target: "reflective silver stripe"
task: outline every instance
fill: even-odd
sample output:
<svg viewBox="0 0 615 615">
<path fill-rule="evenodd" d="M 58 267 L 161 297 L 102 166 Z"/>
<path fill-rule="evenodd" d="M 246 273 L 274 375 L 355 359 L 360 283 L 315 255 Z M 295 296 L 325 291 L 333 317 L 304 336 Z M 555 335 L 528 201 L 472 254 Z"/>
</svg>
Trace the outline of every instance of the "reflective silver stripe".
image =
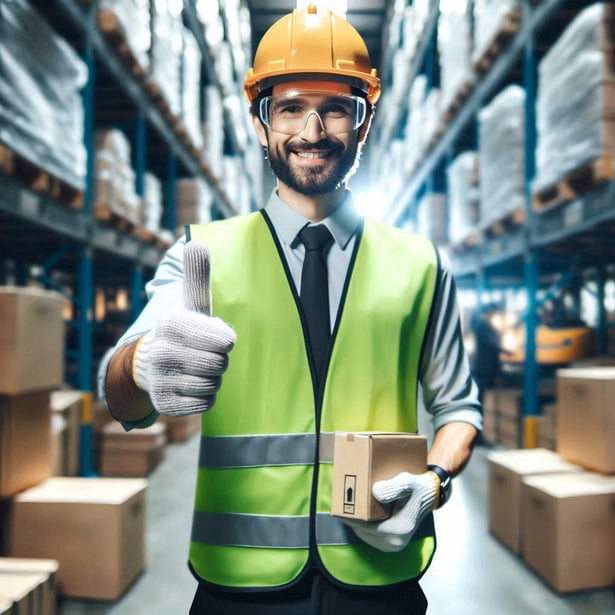
<svg viewBox="0 0 615 615">
<path fill-rule="evenodd" d="M 218 545 L 273 548 L 307 548 L 309 543 L 309 517 L 270 516 L 241 514 L 207 513 L 196 511 L 194 517 L 192 536 L 192 540 L 207 544 Z"/>
<path fill-rule="evenodd" d="M 208 513 L 195 511 L 192 533 L 192 541 L 221 546 L 237 546 L 271 548 L 309 548 L 309 529 L 310 521 L 308 516 L 275 516 L 240 514 Z M 318 544 L 323 546 L 336 545 L 359 544 L 361 541 L 352 530 L 339 519 L 327 513 L 317 513 L 316 532 Z M 434 534 L 433 516 L 429 515 L 423 522 L 413 537 L 418 540 Z"/>
<path fill-rule="evenodd" d="M 316 436 L 312 434 L 283 434 L 275 435 L 219 436 L 220 437 L 202 436 L 201 441 L 199 463 L 200 467 L 213 469 L 295 465 L 308 465 L 314 463 Z M 320 435 L 320 453 L 319 457 L 321 463 L 333 463 L 333 433 L 325 433 Z"/>
</svg>

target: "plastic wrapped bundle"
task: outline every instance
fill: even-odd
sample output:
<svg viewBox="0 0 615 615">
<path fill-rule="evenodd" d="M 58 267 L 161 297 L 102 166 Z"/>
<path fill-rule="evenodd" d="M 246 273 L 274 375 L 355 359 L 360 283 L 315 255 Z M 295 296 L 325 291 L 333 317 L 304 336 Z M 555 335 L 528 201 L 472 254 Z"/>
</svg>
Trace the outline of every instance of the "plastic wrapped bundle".
<svg viewBox="0 0 615 615">
<path fill-rule="evenodd" d="M 440 129 L 441 121 L 441 90 L 438 88 L 432 88 L 428 93 L 424 102 L 423 125 L 423 138 L 424 146 L 427 147 L 432 143 Z"/>
<path fill-rule="evenodd" d="M 134 59 L 143 70 L 147 71 L 149 64 L 149 53 L 151 45 L 150 14 L 150 0 L 101 0 L 99 4 L 99 22 L 101 29 L 105 32 L 116 34 L 121 34 Z"/>
<path fill-rule="evenodd" d="M 471 15 L 468 1 L 450 3 L 450 0 L 440 4 L 441 13 L 439 19 L 437 36 L 440 61 L 441 81 L 441 105 L 443 110 L 448 110 L 454 102 L 458 95 L 473 82 L 473 73 L 470 62 L 471 48 Z"/>
<path fill-rule="evenodd" d="M 447 169 L 447 179 L 449 211 L 449 239 L 452 244 L 457 244 L 466 240 L 476 230 L 479 219 L 479 177 L 478 156 L 477 152 L 467 151 L 458 155 Z"/>
<path fill-rule="evenodd" d="M 182 118 L 191 141 L 198 150 L 204 146 L 201 128 L 200 107 L 201 83 L 201 70 L 202 56 L 196 38 L 188 29 L 184 27 L 183 34 L 182 73 Z"/>
<path fill-rule="evenodd" d="M 152 173 L 146 172 L 143 177 L 144 190 L 143 199 L 144 204 L 143 219 L 143 226 L 150 232 L 155 233 L 161 229 L 161 219 L 163 210 L 162 203 L 162 189 L 160 180 Z"/>
<path fill-rule="evenodd" d="M 421 199 L 418 204 L 417 221 L 417 232 L 430 238 L 438 245 L 445 245 L 448 243 L 447 236 L 448 225 L 447 221 L 446 200 L 446 195 L 441 193 L 427 193 Z"/>
<path fill-rule="evenodd" d="M 597 4 L 583 10 L 569 26 L 541 62 L 539 68 L 538 94 L 536 108 L 537 122 L 536 176 L 533 186 L 533 192 L 538 192 L 548 187 L 569 173 L 604 154 L 615 154 L 615 144 L 613 140 L 613 123 L 615 119 L 615 107 L 612 102 L 615 91 L 612 70 L 612 51 L 615 40 L 615 10 L 613 6 Z"/>
<path fill-rule="evenodd" d="M 181 114 L 181 59 L 183 44 L 183 24 L 180 4 L 178 12 L 175 4 L 169 0 L 156 0 L 152 5 L 152 14 L 153 32 L 151 54 L 150 79 L 160 91 L 169 107 L 171 113 L 177 116 Z"/>
<path fill-rule="evenodd" d="M 205 119 L 203 127 L 203 137 L 204 141 L 203 156 L 202 161 L 206 163 L 216 178 L 221 178 L 223 174 L 223 162 L 222 162 L 224 146 L 224 111 L 223 102 L 219 91 L 217 87 L 213 85 L 209 85 L 204 88 L 204 105 Z"/>
<path fill-rule="evenodd" d="M 525 92 L 521 87 L 513 85 L 506 88 L 488 105 L 479 112 L 480 211 L 481 227 L 490 224 L 525 206 L 525 165 L 524 142 L 525 107 Z"/>
<path fill-rule="evenodd" d="M 206 223 L 211 221 L 211 208 L 214 201 L 212 191 L 205 181 L 198 178 L 187 178 L 176 181 L 176 234 L 179 236 L 183 234 L 185 225 L 199 223 Z"/>
<path fill-rule="evenodd" d="M 413 82 L 409 92 L 407 122 L 404 133 L 405 141 L 407 145 L 407 154 L 405 157 L 405 169 L 408 173 L 416 166 L 422 155 L 425 146 L 423 129 L 424 123 L 424 105 L 426 96 L 427 80 L 425 75 L 419 75 Z"/>
<path fill-rule="evenodd" d="M 501 35 L 510 35 L 517 29 L 520 12 L 520 5 L 519 0 L 474 0 L 474 43 L 471 62 L 476 63 L 481 60 L 493 42 Z"/>
<path fill-rule="evenodd" d="M 86 152 L 83 141 L 84 113 L 80 90 L 87 82 L 87 68 L 70 46 L 54 32 L 44 19 L 24 0 L 6 0 L 0 3 L 0 124 L 0 140 L 16 153 L 66 183 L 80 190 L 84 189 L 86 168 Z"/>
</svg>

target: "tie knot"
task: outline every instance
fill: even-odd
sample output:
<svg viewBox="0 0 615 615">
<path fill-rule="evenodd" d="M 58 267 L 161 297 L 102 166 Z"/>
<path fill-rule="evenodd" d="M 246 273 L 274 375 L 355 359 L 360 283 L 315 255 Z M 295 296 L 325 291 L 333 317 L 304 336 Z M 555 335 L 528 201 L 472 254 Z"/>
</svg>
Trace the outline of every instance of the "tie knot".
<svg viewBox="0 0 615 615">
<path fill-rule="evenodd" d="M 333 237 L 327 227 L 321 224 L 322 225 L 307 226 L 302 229 L 299 234 L 299 238 L 304 245 L 307 251 L 311 251 L 315 250 L 324 252 L 333 241 Z"/>
</svg>

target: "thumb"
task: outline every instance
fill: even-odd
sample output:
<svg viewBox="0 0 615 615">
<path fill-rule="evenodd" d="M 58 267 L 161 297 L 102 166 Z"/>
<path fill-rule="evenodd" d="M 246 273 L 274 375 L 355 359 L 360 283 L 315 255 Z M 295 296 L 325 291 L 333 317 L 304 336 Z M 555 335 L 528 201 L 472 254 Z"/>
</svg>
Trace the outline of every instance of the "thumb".
<svg viewBox="0 0 615 615">
<path fill-rule="evenodd" d="M 184 280 L 183 295 L 184 307 L 189 310 L 202 313 L 211 316 L 210 272 L 210 255 L 208 247 L 205 243 L 198 241 L 190 241 L 185 245 L 184 256 Z"/>
<path fill-rule="evenodd" d="M 414 475 L 407 472 L 402 472 L 390 479 L 376 482 L 372 488 L 372 493 L 377 500 L 382 503 L 389 503 L 406 496 L 410 494 L 414 486 Z"/>
</svg>

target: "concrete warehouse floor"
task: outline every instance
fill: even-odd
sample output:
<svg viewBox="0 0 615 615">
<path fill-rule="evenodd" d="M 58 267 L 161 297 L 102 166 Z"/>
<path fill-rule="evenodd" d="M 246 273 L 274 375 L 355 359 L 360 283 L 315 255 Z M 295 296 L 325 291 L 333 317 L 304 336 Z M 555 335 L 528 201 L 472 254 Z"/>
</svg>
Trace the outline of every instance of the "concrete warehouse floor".
<svg viewBox="0 0 615 615">
<path fill-rule="evenodd" d="M 455 480 L 452 500 L 436 514 L 438 549 L 432 565 L 421 583 L 429 599 L 429 615 L 559 615 L 578 614 L 605 615 L 615 613 L 615 590 L 596 591 L 560 596 L 543 583 L 523 562 L 488 533 L 487 526 L 486 448 L 478 447 L 463 475 Z M 168 445 L 165 459 L 149 478 L 147 502 L 147 569 L 116 604 L 67 600 L 62 602 L 59 615 L 111 614 L 116 615 L 180 615 L 187 612 L 196 585 L 186 565 L 196 462 L 199 437 L 194 437 L 188 443 Z"/>
</svg>

